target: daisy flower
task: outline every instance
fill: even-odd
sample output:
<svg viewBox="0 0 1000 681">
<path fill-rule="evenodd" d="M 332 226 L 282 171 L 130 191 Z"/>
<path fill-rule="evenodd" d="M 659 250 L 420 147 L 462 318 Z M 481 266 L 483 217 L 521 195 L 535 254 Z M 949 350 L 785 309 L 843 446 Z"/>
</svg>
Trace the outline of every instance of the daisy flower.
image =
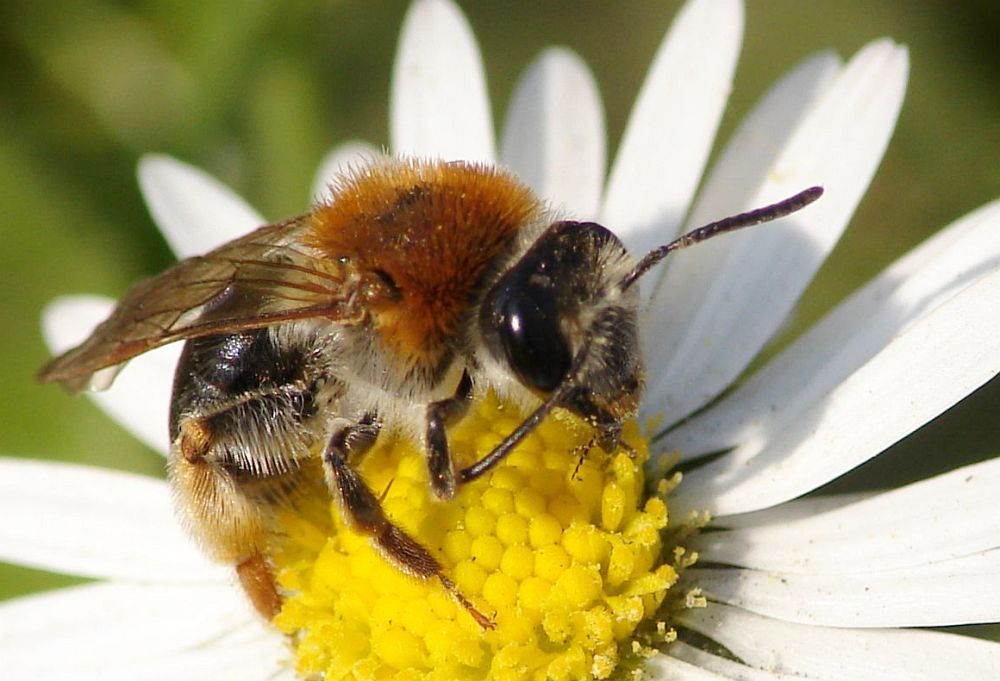
<svg viewBox="0 0 1000 681">
<path fill-rule="evenodd" d="M 605 135 L 597 88 L 582 61 L 566 50 L 548 50 L 528 69 L 513 97 L 497 152 L 477 45 L 460 11 L 446 0 L 416 0 L 405 20 L 393 78 L 390 143 L 393 153 L 504 163 L 555 207 L 613 228 L 635 255 L 667 241 L 683 229 L 772 202 L 816 183 L 827 189 L 822 201 L 774 224 L 716 239 L 684 253 L 642 284 L 648 386 L 641 411 L 649 440 L 632 424 L 628 437 L 635 455 L 573 465 L 574 425 L 553 419 L 527 457 L 517 452 L 462 509 L 458 522 L 440 536 L 443 555 L 480 561 L 458 584 L 499 613 L 496 633 L 429 620 L 455 604 L 420 591 L 433 587 L 400 580 L 409 605 L 386 614 L 383 601 L 362 614 L 395 620 L 394 629 L 346 629 L 372 602 L 335 589 L 347 556 L 360 556 L 349 533 L 317 534 L 324 520 L 292 519 L 276 556 L 289 599 L 274 627 L 254 616 L 234 586 L 231 569 L 207 564 L 173 522 L 165 483 L 135 475 L 50 463 L 0 460 L 0 558 L 98 581 L 0 604 L 0 656 L 10 678 L 291 678 L 300 675 L 418 678 L 576 678 L 644 670 L 654 679 L 990 679 L 1000 677 L 1000 644 L 929 628 L 1000 621 L 1000 519 L 992 499 L 1000 479 L 1000 460 L 990 460 L 890 491 L 834 496 L 809 493 L 882 452 L 981 386 L 1000 370 L 1000 338 L 993 323 L 1000 298 L 1000 201 L 973 211 L 900 259 L 748 378 L 731 387 L 779 329 L 847 224 L 881 159 L 903 99 L 908 65 L 906 50 L 886 39 L 870 44 L 845 63 L 827 52 L 807 59 L 766 93 L 702 177 L 730 86 L 742 33 L 742 7 L 737 0 L 692 0 L 680 12 L 655 58 L 605 182 Z M 265 222 L 240 199 L 202 172 L 167 157 L 150 156 L 139 164 L 140 184 L 149 209 L 179 258 L 201 253 Z M 135 358 L 111 391 L 93 396 L 112 418 L 164 454 L 171 375 L 179 348 L 169 346 Z M 45 314 L 46 335 L 57 352 L 78 341 L 111 310 L 111 300 L 73 296 L 56 302 Z M 417 488 L 415 508 L 429 495 L 400 448 L 388 447 L 365 460 L 366 476 L 396 476 L 384 502 L 391 513 L 398 488 Z M 517 421 L 490 402 L 460 426 L 470 447 L 486 447 Z M 373 150 L 360 142 L 334 151 L 320 169 L 313 195 L 323 198 L 330 177 Z M 516 467 L 543 461 L 530 486 Z M 686 473 L 680 476 L 661 477 L 680 460 Z M 365 563 L 373 573 L 395 572 L 376 561 Z"/>
</svg>

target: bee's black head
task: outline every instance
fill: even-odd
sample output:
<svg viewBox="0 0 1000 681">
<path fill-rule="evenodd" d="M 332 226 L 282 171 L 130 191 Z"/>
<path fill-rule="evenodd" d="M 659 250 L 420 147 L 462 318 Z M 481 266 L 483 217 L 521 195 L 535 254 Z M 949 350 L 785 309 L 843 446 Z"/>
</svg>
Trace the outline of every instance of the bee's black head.
<svg viewBox="0 0 1000 681">
<path fill-rule="evenodd" d="M 601 444 L 611 448 L 617 445 L 622 422 L 635 413 L 643 382 L 637 335 L 637 294 L 620 287 L 621 279 L 633 264 L 619 238 L 599 224 L 564 221 L 551 225 L 528 250 L 489 290 L 480 309 L 479 328 L 489 352 L 509 368 L 522 384 L 544 399 L 559 393 L 555 406 L 561 406 L 591 421 L 598 428 Z"/>
</svg>

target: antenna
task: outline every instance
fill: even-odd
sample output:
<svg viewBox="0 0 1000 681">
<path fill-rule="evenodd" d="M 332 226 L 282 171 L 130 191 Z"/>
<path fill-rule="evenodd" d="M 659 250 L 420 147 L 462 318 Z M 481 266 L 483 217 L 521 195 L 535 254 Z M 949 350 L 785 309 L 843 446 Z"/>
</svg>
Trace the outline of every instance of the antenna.
<svg viewBox="0 0 1000 681">
<path fill-rule="evenodd" d="M 622 291 L 627 290 L 637 280 L 663 259 L 671 252 L 682 249 L 717 235 L 781 218 L 798 211 L 817 200 L 824 192 L 822 187 L 814 186 L 776 203 L 716 221 L 690 231 L 671 242 L 647 253 L 627 275 L 618 283 Z"/>
</svg>

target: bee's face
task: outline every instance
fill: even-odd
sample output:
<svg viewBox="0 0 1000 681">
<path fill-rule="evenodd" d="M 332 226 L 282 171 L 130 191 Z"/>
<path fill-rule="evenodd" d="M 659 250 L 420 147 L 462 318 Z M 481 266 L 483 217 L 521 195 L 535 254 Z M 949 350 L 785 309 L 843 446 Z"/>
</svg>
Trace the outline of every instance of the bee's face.
<svg viewBox="0 0 1000 681">
<path fill-rule="evenodd" d="M 609 230 L 597 224 L 565 221 L 552 224 L 488 290 L 479 311 L 480 334 L 489 353 L 503 364 L 528 389 L 545 398 L 560 389 L 565 392 L 557 404 L 590 420 L 599 428 L 601 444 L 613 449 L 622 421 L 634 414 L 643 382 L 637 335 L 637 296 L 635 291 L 621 289 L 618 285 L 634 264 L 621 243 Z"/>
</svg>

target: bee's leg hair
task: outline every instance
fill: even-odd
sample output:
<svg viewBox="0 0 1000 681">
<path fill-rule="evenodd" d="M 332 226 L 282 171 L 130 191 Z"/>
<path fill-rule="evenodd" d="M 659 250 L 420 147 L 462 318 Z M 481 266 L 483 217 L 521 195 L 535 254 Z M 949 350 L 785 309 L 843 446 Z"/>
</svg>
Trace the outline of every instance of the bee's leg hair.
<svg viewBox="0 0 1000 681">
<path fill-rule="evenodd" d="M 461 419 L 467 412 L 471 403 L 472 393 L 472 383 L 468 373 L 464 373 L 453 397 L 431 403 L 427 406 L 426 451 L 430 484 L 433 492 L 439 499 L 448 500 L 453 498 L 457 489 L 455 465 L 449 450 L 446 428 Z"/>
</svg>

